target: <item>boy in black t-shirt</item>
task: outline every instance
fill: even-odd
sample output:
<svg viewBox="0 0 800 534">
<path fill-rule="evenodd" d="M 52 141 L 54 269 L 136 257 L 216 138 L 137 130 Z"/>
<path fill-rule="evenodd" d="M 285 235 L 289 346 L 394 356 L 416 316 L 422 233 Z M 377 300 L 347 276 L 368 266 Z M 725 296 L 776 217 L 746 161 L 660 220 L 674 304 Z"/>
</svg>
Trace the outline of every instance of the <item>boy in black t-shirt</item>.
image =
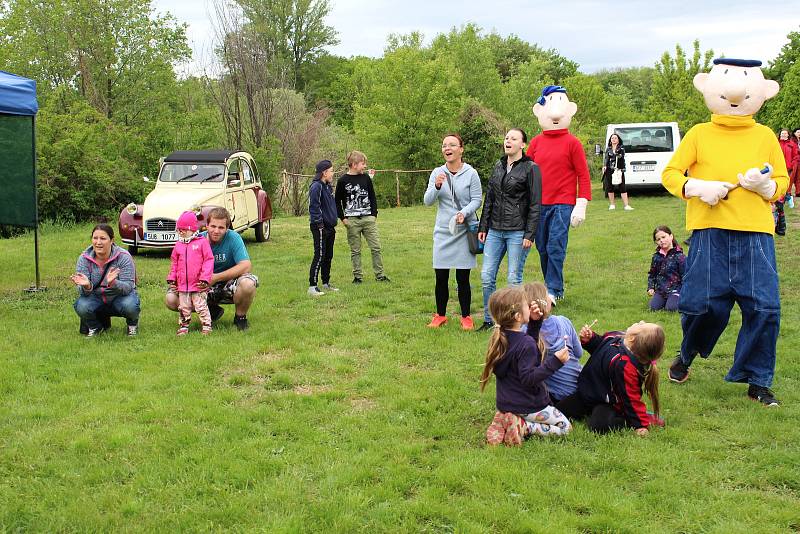
<svg viewBox="0 0 800 534">
<path fill-rule="evenodd" d="M 389 278 L 385 275 L 382 262 L 380 242 L 376 223 L 377 211 L 377 204 L 373 185 L 369 175 L 364 173 L 367 165 L 367 160 L 364 154 L 358 151 L 351 151 L 347 157 L 348 171 L 338 180 L 335 193 L 335 199 L 338 216 L 342 221 L 347 230 L 348 243 L 350 247 L 354 278 L 352 283 L 361 283 L 363 279 L 361 263 L 361 237 L 363 233 L 371 252 L 373 269 L 375 273 L 376 280 L 388 282 Z"/>
</svg>

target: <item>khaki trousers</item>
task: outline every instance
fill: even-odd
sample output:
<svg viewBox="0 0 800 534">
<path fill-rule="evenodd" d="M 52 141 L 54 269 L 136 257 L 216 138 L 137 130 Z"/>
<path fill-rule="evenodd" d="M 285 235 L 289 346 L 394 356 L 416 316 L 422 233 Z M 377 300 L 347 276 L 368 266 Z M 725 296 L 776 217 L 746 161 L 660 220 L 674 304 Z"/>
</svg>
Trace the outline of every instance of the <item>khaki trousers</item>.
<svg viewBox="0 0 800 534">
<path fill-rule="evenodd" d="M 376 217 L 372 216 L 365 216 L 361 217 L 351 217 L 347 219 L 347 236 L 348 242 L 351 252 L 351 258 L 354 278 L 363 278 L 361 259 L 362 233 L 371 252 L 372 262 L 372 266 L 376 277 L 380 277 L 384 276 L 384 270 L 382 262 L 380 238 L 377 230 Z"/>
</svg>

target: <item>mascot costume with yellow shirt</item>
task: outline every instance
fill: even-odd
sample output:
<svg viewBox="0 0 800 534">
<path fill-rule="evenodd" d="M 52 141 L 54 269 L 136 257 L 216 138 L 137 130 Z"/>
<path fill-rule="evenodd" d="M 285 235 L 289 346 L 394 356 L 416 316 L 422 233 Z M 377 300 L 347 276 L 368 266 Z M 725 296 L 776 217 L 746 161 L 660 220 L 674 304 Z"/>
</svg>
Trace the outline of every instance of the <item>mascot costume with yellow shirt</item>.
<svg viewBox="0 0 800 534">
<path fill-rule="evenodd" d="M 777 406 L 778 402 L 770 389 L 773 381 L 780 319 L 780 301 L 773 235 L 774 225 L 770 204 L 787 190 L 788 178 L 784 157 L 774 133 L 768 128 L 755 122 L 753 116 L 766 100 L 775 96 L 779 90 L 778 82 L 764 79 L 760 61 L 722 58 L 715 60 L 710 72 L 696 74 L 693 85 L 703 94 L 707 106 L 712 113 L 710 122 L 695 125 L 688 131 L 662 175 L 663 185 L 674 195 L 686 201 L 686 227 L 693 232 L 679 303 L 683 335 L 680 351 L 669 369 L 669 379 L 680 384 L 688 379 L 690 366 L 697 355 L 708 357 L 728 323 L 733 304 L 739 304 L 742 316 L 732 366 L 725 377 L 726 381 L 749 384 L 748 397 L 768 406 Z"/>
</svg>

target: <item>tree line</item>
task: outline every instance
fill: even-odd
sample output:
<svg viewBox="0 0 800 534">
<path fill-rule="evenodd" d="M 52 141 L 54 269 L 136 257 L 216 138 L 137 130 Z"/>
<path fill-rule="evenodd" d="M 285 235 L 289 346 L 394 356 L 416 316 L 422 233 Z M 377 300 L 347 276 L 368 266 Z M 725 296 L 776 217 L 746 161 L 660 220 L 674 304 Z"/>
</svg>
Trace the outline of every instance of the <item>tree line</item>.
<svg viewBox="0 0 800 534">
<path fill-rule="evenodd" d="M 177 149 L 241 148 L 253 153 L 267 189 L 274 191 L 281 168 L 294 173 L 309 173 L 319 158 L 342 162 L 347 151 L 356 148 L 368 154 L 371 166 L 387 168 L 431 168 L 440 161 L 439 145 L 444 132 L 458 131 L 465 140 L 465 158 L 485 177 L 500 154 L 503 135 L 510 126 L 522 127 L 532 136 L 540 131 L 530 108 L 544 84 L 563 84 L 579 107 L 571 129 L 588 146 L 600 140 L 605 124 L 614 122 L 677 121 L 684 132 L 694 124 L 708 120 L 709 112 L 691 82 L 695 73 L 709 70 L 714 51 L 703 51 L 696 40 L 688 51 L 677 45 L 651 66 L 606 70 L 590 74 L 580 72 L 579 65 L 553 49 L 546 49 L 513 35 L 505 37 L 470 23 L 435 36 L 427 45 L 421 33 L 388 36 L 383 56 L 345 58 L 330 54 L 325 48 L 337 43 L 337 31 L 325 23 L 331 0 L 216 0 L 211 9 L 215 35 L 213 57 L 204 73 L 178 78 L 174 69 L 191 58 L 184 25 L 169 14 L 156 14 L 149 0 L 6 0 L 0 3 L 0 58 L 5 70 L 37 80 L 40 112 L 36 120 L 40 218 L 53 220 L 80 221 L 115 213 L 128 202 L 143 200 L 148 185 L 140 177 L 156 175 L 159 158 Z M 800 32 L 790 32 L 780 54 L 765 68 L 767 76 L 782 83 L 782 92 L 762 109 L 757 119 L 773 128 L 800 127 Z"/>
</svg>

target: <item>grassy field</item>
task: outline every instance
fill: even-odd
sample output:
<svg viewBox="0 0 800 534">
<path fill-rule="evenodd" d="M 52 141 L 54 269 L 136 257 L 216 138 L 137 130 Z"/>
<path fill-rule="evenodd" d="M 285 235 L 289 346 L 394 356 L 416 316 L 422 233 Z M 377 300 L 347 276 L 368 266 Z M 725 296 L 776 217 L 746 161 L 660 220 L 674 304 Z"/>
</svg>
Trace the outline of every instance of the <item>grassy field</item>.
<svg viewBox="0 0 800 534">
<path fill-rule="evenodd" d="M 800 228 L 798 215 L 788 209 L 789 233 L 777 239 L 783 315 L 774 390 L 784 406 L 768 410 L 745 398 L 746 387 L 722 381 L 731 360 L 739 323 L 738 308 L 711 359 L 696 361 L 690 381 L 680 386 L 667 382 L 665 370 L 681 338 L 678 315 L 647 312 L 646 275 L 653 246 L 649 235 L 656 224 L 669 224 L 683 240 L 683 203 L 668 196 L 633 197 L 634 212 L 610 211 L 602 200 L 591 203 L 586 224 L 571 233 L 566 269 L 567 298 L 557 310 L 578 325 L 598 318 L 597 330 L 622 328 L 641 318 L 659 321 L 667 330 L 668 350 L 662 364 L 661 397 L 667 427 L 641 439 L 629 432 L 597 437 L 580 424 L 565 440 L 530 440 L 521 448 L 486 448 L 483 435 L 494 411 L 494 383 L 481 395 L 477 385 L 488 337 L 460 331 L 454 319 L 440 332 L 424 328 L 434 308 L 431 238 L 435 209 L 420 207 L 382 210 L 379 222 L 390 285 L 374 282 L 368 270 L 362 286 L 352 286 L 346 237 L 339 228 L 332 280 L 342 291 L 313 300 L 306 296 L 311 240 L 305 218 L 281 218 L 273 221 L 272 241 L 258 245 L 250 231 L 245 236 L 261 285 L 246 334 L 232 328 L 230 308 L 212 336 L 175 338 L 176 317 L 162 306 L 169 257 L 159 252 L 137 256 L 143 311 L 139 337 L 127 340 L 120 320 L 100 339 L 81 338 L 72 305 L 76 292 L 67 281 L 80 251 L 89 243 L 90 226 L 43 228 L 40 240 L 44 293 L 29 296 L 21 291 L 33 281 L 33 237 L 0 241 L 0 315 L 3 343 L 0 376 L 0 531 L 152 531 L 183 530 L 481 532 L 788 532 L 800 530 L 800 335 Z M 478 270 L 472 272 L 474 318 L 481 317 L 480 283 Z M 541 279 L 537 255 L 531 252 L 524 280 Z M 451 318 L 458 304 L 452 290 Z"/>
</svg>

